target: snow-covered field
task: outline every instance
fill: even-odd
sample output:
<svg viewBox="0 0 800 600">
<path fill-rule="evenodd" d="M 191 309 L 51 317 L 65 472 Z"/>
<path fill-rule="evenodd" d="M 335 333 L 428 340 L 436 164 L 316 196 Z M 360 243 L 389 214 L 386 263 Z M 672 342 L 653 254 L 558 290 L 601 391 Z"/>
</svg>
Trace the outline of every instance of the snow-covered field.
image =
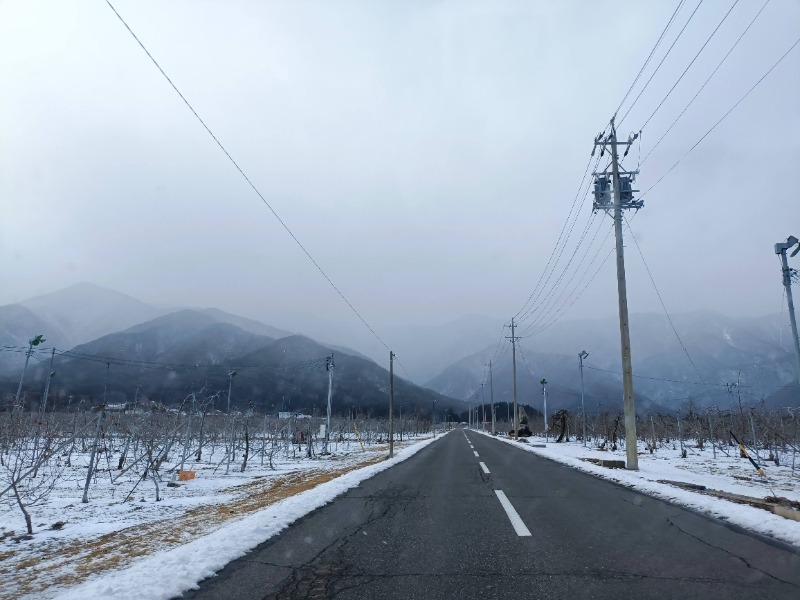
<svg viewBox="0 0 800 600">
<path fill-rule="evenodd" d="M 112 467 L 95 475 L 108 480 L 104 486 L 101 481 L 91 486 L 88 504 L 80 503 L 89 460 L 77 460 L 57 479 L 57 485 L 45 500 L 30 507 L 35 532 L 31 539 L 13 540 L 26 530 L 20 509 L 5 496 L 0 506 L 0 598 L 54 598 L 163 599 L 174 597 L 277 533 L 297 519 L 328 502 L 365 479 L 409 457 L 434 440 L 429 435 L 396 444 L 395 458 L 387 460 L 387 444 L 367 445 L 363 450 L 358 443 L 340 444 L 332 449 L 332 454 L 309 459 L 287 455 L 273 456 L 273 470 L 254 456 L 243 474 L 235 463 L 227 476 L 224 465 L 215 471 L 215 463 L 186 464 L 187 469 L 196 470 L 197 478 L 174 487 L 160 486 L 160 501 L 156 502 L 154 484 L 133 473 L 111 484 Z M 64 523 L 58 530 L 51 527 L 57 523 Z"/>
<path fill-rule="evenodd" d="M 639 471 L 630 471 L 599 466 L 584 459 L 626 460 L 624 447 L 614 451 L 603 451 L 588 443 L 586 448 L 581 442 L 554 443 L 552 437 L 543 449 L 532 445 L 545 443 L 544 437 L 528 437 L 528 443 L 518 442 L 501 435 L 498 440 L 586 472 L 718 518 L 750 530 L 800 547 L 800 522 L 785 518 L 756 507 L 685 489 L 663 481 L 686 483 L 761 500 L 769 496 L 776 496 L 800 503 L 800 455 L 793 475 L 791 464 L 779 466 L 769 463 L 765 464 L 766 477 L 760 476 L 746 458 L 740 458 L 737 448 L 726 447 L 729 457 L 717 448 L 715 459 L 713 450 L 707 443 L 704 449 L 695 448 L 692 442 L 683 442 L 688 454 L 685 459 L 680 457 L 680 448 L 677 442 L 658 449 L 652 455 L 641 443 L 639 449 Z"/>
</svg>

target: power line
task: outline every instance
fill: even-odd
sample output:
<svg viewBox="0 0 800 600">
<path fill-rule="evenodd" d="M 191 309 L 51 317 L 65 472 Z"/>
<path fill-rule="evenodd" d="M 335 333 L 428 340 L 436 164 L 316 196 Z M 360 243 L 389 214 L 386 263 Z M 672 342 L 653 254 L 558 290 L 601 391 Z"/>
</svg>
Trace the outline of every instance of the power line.
<svg viewBox="0 0 800 600">
<path fill-rule="evenodd" d="M 521 314 L 520 320 L 526 319 L 537 307 L 537 303 L 547 287 L 559 263 L 577 222 L 579 213 L 575 212 L 575 217 L 570 226 L 566 236 L 560 246 L 558 242 L 556 244 L 546 266 L 539 279 L 534 290 L 521 310 L 515 315 L 515 319 Z M 589 181 L 584 192 L 584 183 L 589 169 L 587 164 L 587 170 L 584 174 L 575 199 L 573 202 L 573 208 L 581 196 L 585 197 L 589 192 L 591 181 Z M 581 235 L 583 236 L 592 220 L 592 216 L 590 216 Z M 594 169 L 596 169 L 602 155 L 602 152 L 595 161 Z M 550 296 L 551 292 L 545 293 L 545 299 Z M 556 252 L 558 252 L 554 262 L 551 262 Z M 605 131 L 597 137 L 602 137 Z M 569 219 L 565 225 L 569 224 Z M 542 288 L 538 286 L 542 283 Z M 543 284 L 542 279 L 545 279 Z"/>
<path fill-rule="evenodd" d="M 680 158 L 672 165 L 669 170 L 665 173 L 649 188 L 640 196 L 641 200 L 666 177 L 712 132 L 715 128 L 749 96 L 752 92 L 789 54 L 800 42 L 799 37 L 792 45 L 769 69 L 715 124 Z"/>
<path fill-rule="evenodd" d="M 669 323 L 678 341 L 701 382 L 704 382 L 704 380 L 681 338 L 664 303 L 661 295 L 657 287 L 651 272 L 642 252 L 637 240 L 628 223 L 628 230 L 634 242 L 640 257 L 644 265 L 649 278 Z"/>
<path fill-rule="evenodd" d="M 676 16 L 686 0 L 680 0 L 678 4 L 662 32 L 644 63 L 614 113 L 615 117 L 626 100 L 646 68 L 673 22 Z"/>
<path fill-rule="evenodd" d="M 692 385 L 698 385 L 718 387 L 723 386 L 724 388 L 725 384 L 688 381 L 675 380 L 633 374 L 633 377 L 650 380 Z M 621 372 L 604 369 L 587 365 L 584 362 L 584 368 L 622 376 Z"/>
<path fill-rule="evenodd" d="M 684 70 L 670 89 L 642 126 L 641 129 L 644 129 L 653 117 L 658 111 L 674 90 L 711 40 L 739 2 L 739 0 L 735 0 L 735 1 L 712 32 Z"/>
<path fill-rule="evenodd" d="M 524 333 L 528 331 L 552 312 L 554 305 L 564 297 L 564 292 L 570 285 L 579 271 L 584 260 L 593 246 L 599 232 L 602 228 L 602 220 L 596 220 L 596 214 L 588 221 L 581 235 L 580 241 L 576 244 L 571 256 L 553 287 L 545 298 L 538 314 L 527 327 Z M 585 248 L 583 254 L 577 262 L 575 269 L 566 280 L 562 287 L 561 284 L 578 252 L 581 248 Z M 585 243 L 588 231 L 593 223 L 600 223 L 590 241 Z"/>
<path fill-rule="evenodd" d="M 594 155 L 594 147 L 591 154 L 584 173 L 566 219 L 563 225 L 543 271 L 535 285 L 533 290 L 519 311 L 514 316 L 515 320 L 523 312 L 531 301 L 535 301 L 534 297 L 555 255 L 558 250 L 564 233 L 569 223 L 575 208 L 581 196 L 581 192 L 583 188 L 592 163 L 592 158 Z M 569 232 L 564 240 L 564 246 L 567 242 L 572 231 L 571 227 Z M 553 264 L 553 269 L 560 258 L 561 253 Z M 578 212 L 572 225 L 574 229 L 574 224 L 577 219 Z M 600 161 L 598 156 L 595 166 Z M 547 282 L 543 283 L 546 287 Z"/>
<path fill-rule="evenodd" d="M 547 329 L 558 321 L 564 313 L 569 310 L 589 287 L 599 273 L 614 251 L 613 246 L 605 256 L 603 260 L 581 290 L 577 294 L 573 291 L 572 300 L 568 305 L 564 304 L 548 324 L 541 325 L 538 329 L 526 333 L 531 336 L 537 335 Z M 586 275 L 590 270 L 592 265 L 599 254 L 598 253 L 579 281 L 575 288 L 576 289 L 579 287 Z"/>
<path fill-rule="evenodd" d="M 581 289 L 581 285 L 594 266 L 603 248 L 603 244 L 608 240 L 613 230 L 613 226 L 609 229 L 609 233 L 602 239 L 591 260 L 586 264 L 585 259 L 594 244 L 594 240 L 602 229 L 602 225 L 597 230 L 593 239 L 587 246 L 586 251 L 579 262 L 585 265 L 582 272 L 574 286 L 570 288 L 579 272 L 578 269 L 572 274 L 559 298 L 560 303 L 554 309 L 540 315 L 523 330 L 523 335 L 535 335 L 557 322 L 566 311 L 573 306 L 588 287 L 602 268 L 614 248 L 610 249 L 606 256 L 585 286 Z M 567 303 L 571 297 L 571 302 Z"/>
<path fill-rule="evenodd" d="M 667 51 L 639 93 L 622 118 L 617 122 L 617 126 L 621 125 L 630 112 L 636 104 L 664 62 L 690 22 L 691 22 L 695 14 L 704 1 L 700 0 L 697 5 Z"/>
<path fill-rule="evenodd" d="M 163 76 L 207 132 L 240 174 L 298 246 L 335 291 L 362 323 L 385 348 L 391 351 L 389 347 L 381 338 L 336 285 L 328 275 L 282 219 L 242 169 L 181 92 L 125 21 L 109 0 L 105 0 L 108 5 Z"/>
<path fill-rule="evenodd" d="M 564 303 L 549 322 L 531 331 L 531 325 L 522 333 L 531 336 L 536 335 L 547 329 L 558 321 L 562 315 L 571 309 L 572 307 L 589 287 L 599 273 L 614 251 L 614 247 L 610 248 L 603 260 L 583 287 L 581 285 L 600 255 L 602 244 L 597 250 L 576 284 L 566 296 L 573 299 L 568 305 Z M 609 232 L 602 241 L 603 244 L 610 238 L 613 233 L 613 224 Z M 636 218 L 637 212 L 630 220 L 631 222 Z M 582 262 L 588 252 L 588 247 L 587 251 L 581 259 Z M 630 229 L 629 223 L 626 221 L 625 226 Z"/>
<path fill-rule="evenodd" d="M 158 368 L 168 370 L 220 369 L 228 371 L 232 369 L 237 370 L 268 370 L 278 372 L 296 371 L 305 370 L 323 365 L 327 361 L 325 357 L 310 360 L 290 365 L 284 365 L 273 367 L 262 365 L 243 365 L 199 364 L 174 363 L 113 357 L 69 350 L 61 351 L 55 349 L 55 355 L 62 357 L 105 364 L 153 369 Z M 50 357 L 52 349 L 31 349 L 31 356 L 39 361 Z M 0 347 L 0 352 L 24 354 L 28 353 L 28 348 L 23 346 L 6 346 Z"/>
<path fill-rule="evenodd" d="M 646 162 L 649 157 L 675 125 L 678 122 L 711 80 L 737 46 L 766 7 L 771 0 L 766 0 L 759 10 L 741 34 L 705 81 L 697 92 L 651 149 L 640 163 L 640 166 Z"/>
<path fill-rule="evenodd" d="M 539 304 L 534 303 L 529 306 L 528 309 L 517 318 L 521 323 L 532 313 L 538 309 L 543 304 L 546 306 L 553 293 L 558 287 L 574 258 L 575 253 L 580 246 L 580 241 L 584 239 L 587 232 L 596 216 L 591 213 L 578 237 L 578 241 L 575 245 L 575 249 L 553 284 L 545 294 L 544 291 L 552 276 L 555 272 L 555 268 L 551 270 L 544 286 L 537 297 L 537 301 L 543 292 L 544 294 Z M 554 266 L 560 261 L 565 246 L 561 248 L 557 261 Z M 573 224 L 573 229 L 578 219 Z"/>
</svg>

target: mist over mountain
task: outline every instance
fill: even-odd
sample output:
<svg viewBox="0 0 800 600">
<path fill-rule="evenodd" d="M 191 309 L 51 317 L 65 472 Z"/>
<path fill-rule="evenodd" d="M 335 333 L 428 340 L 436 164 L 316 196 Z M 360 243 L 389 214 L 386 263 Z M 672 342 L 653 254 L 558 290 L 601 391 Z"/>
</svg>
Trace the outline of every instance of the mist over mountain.
<svg viewBox="0 0 800 600">
<path fill-rule="evenodd" d="M 765 399 L 769 403 L 788 402 L 800 406 L 800 395 L 797 391 L 792 352 L 788 330 L 778 315 L 760 318 L 733 318 L 709 311 L 673 315 L 673 323 L 694 364 L 689 360 L 665 316 L 653 314 L 635 314 L 631 316 L 632 352 L 637 409 L 674 409 L 691 399 L 702 406 L 713 405 L 727 406 L 732 399 L 724 384 L 740 381 L 743 400 L 749 404 Z M 587 410 L 602 404 L 622 407 L 618 322 L 614 319 L 559 322 L 533 338 L 524 338 L 517 348 L 517 373 L 518 397 L 537 397 L 541 405 L 541 379 L 547 379 L 549 398 L 553 405 L 574 408 L 580 403 L 580 379 L 578 354 L 582 349 L 590 352 L 584 373 Z M 486 365 L 497 347 L 495 343 L 453 364 L 425 385 L 439 392 L 464 399 L 480 397 L 480 382 L 488 381 Z M 495 398 L 504 401 L 512 395 L 511 352 L 507 348 L 493 369 Z M 794 384 L 793 393 L 775 394 Z"/>
<path fill-rule="evenodd" d="M 386 379 L 384 349 L 354 348 L 313 340 L 315 331 L 305 336 L 293 335 L 290 329 L 212 308 L 172 310 L 153 306 L 100 286 L 82 283 L 51 294 L 0 307 L 0 345 L 24 347 L 29 339 L 42 332 L 47 339 L 45 347 L 122 361 L 180 365 L 170 370 L 154 365 L 134 369 L 111 364 L 108 388 L 128 399 L 136 389 L 155 397 L 174 398 L 206 383 L 213 389 L 226 387 L 228 370 L 238 366 L 267 369 L 255 375 L 243 368 L 236 383 L 244 390 L 242 398 L 274 406 L 292 405 L 299 399 L 313 408 L 326 381 L 323 373 L 286 373 L 291 364 L 323 358 L 333 351 L 343 361 L 339 384 L 345 397 L 368 403 L 379 396 Z M 635 314 L 630 317 L 637 407 L 676 407 L 690 398 L 703 405 L 731 402 L 724 384 L 740 381 L 744 402 L 764 400 L 780 406 L 793 401 L 795 387 L 780 393 L 795 380 L 790 337 L 786 314 L 754 318 L 732 318 L 709 310 L 675 315 L 672 324 L 661 314 Z M 516 333 L 523 336 L 517 355 L 518 399 L 536 406 L 541 403 L 540 379 L 547 378 L 552 405 L 577 406 L 581 395 L 577 355 L 582 349 L 589 352 L 585 373 L 587 406 L 621 405 L 621 391 L 618 324 L 615 318 L 558 322 L 532 336 L 524 322 Z M 410 375 L 431 374 L 425 386 L 444 397 L 476 400 L 480 395 L 480 382 L 489 382 L 486 363 L 501 348 L 493 373 L 495 401 L 511 401 L 511 356 L 502 320 L 482 315 L 467 315 L 438 326 L 406 327 L 391 339 Z M 102 392 L 106 366 L 104 359 L 80 360 L 57 357 L 59 388 L 95 400 Z M 12 392 L 24 362 L 24 353 L 8 351 L 0 355 L 0 375 Z M 45 370 L 36 358 L 25 381 L 34 395 Z M 412 385 L 405 392 L 422 406 L 434 398 Z M 693 366 L 671 328 L 673 324 L 693 361 Z M 103 333 L 76 345 L 71 341 L 86 338 L 89 332 Z M 317 321 L 308 318 L 305 325 L 312 330 Z M 488 403 L 490 391 L 487 385 L 482 394 Z"/>
<path fill-rule="evenodd" d="M 65 354 L 57 354 L 54 363 L 55 376 L 51 388 L 50 406 L 82 402 L 90 406 L 104 403 L 120 403 L 143 399 L 169 405 L 178 403 L 193 393 L 217 397 L 216 408 L 226 408 L 230 373 L 235 371 L 231 386 L 231 407 L 240 410 L 252 409 L 274 412 L 281 409 L 319 412 L 326 405 L 328 380 L 324 362 L 333 350 L 303 336 L 288 336 L 277 339 L 248 331 L 234 324 L 217 320 L 212 314 L 231 320 L 225 312 L 183 309 L 77 346 Z M 333 410 L 344 413 L 353 408 L 380 416 L 387 411 L 388 372 L 356 352 L 339 349 L 335 352 Z M 429 412 L 435 400 L 441 410 L 461 408 L 461 402 L 417 386 L 395 377 L 395 400 L 404 410 Z M 50 363 L 46 355 L 31 363 L 23 389 L 27 401 L 32 404 L 39 401 Z M 12 389 L 17 380 L 16 372 L 0 379 L 6 390 Z M 277 330 L 261 325 L 258 330 Z M 253 325 L 246 318 L 240 323 Z"/>
<path fill-rule="evenodd" d="M 133 325 L 147 321 L 170 311 L 150 305 L 120 292 L 90 283 L 82 282 L 51 293 L 24 300 L 20 303 L 48 324 L 48 328 L 57 328 L 64 333 L 65 338 L 61 343 L 61 347 L 70 347 L 90 341 L 107 334 L 125 329 Z M 50 336 L 48 331 L 37 333 L 45 333 Z"/>
</svg>

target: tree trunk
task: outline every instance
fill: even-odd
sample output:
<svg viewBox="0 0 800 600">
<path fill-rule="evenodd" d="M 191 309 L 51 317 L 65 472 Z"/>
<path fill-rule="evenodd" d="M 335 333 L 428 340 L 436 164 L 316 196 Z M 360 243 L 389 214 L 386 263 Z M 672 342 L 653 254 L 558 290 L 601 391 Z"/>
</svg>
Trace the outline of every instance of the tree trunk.
<svg viewBox="0 0 800 600">
<path fill-rule="evenodd" d="M 28 534 L 31 535 L 33 534 L 31 518 L 23 503 L 18 490 L 16 482 L 12 482 L 12 488 L 14 495 L 19 507 L 23 514 L 25 519 Z"/>
<path fill-rule="evenodd" d="M 249 429 L 248 425 L 249 419 L 246 419 L 245 424 L 244 438 L 245 442 L 244 458 L 242 463 L 241 472 L 244 472 L 246 468 L 249 454 Z"/>
</svg>

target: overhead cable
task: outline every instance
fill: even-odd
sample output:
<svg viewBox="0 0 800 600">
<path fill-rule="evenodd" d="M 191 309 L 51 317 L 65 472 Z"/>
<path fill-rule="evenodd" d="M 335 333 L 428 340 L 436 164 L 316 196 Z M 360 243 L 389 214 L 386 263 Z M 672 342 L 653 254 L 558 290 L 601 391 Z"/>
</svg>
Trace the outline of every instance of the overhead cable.
<svg viewBox="0 0 800 600">
<path fill-rule="evenodd" d="M 378 341 L 387 349 L 391 351 L 389 347 L 375 331 L 338 287 L 283 220 L 235 160 L 177 87 L 119 13 L 109 0 L 105 1 L 131 35 L 163 76 L 218 146 L 239 173 L 297 245 L 349 308 Z"/>
<path fill-rule="evenodd" d="M 648 152 L 646 156 L 640 162 L 640 166 L 644 164 L 652 153 L 659 145 L 694 102 L 740 42 L 771 0 L 766 0 L 759 10 L 744 30 L 699 89 L 689 102 Z"/>
<path fill-rule="evenodd" d="M 679 0 L 678 4 L 675 9 L 666 25 L 647 58 L 625 94 L 614 113 L 614 117 L 615 117 L 635 86 L 644 71 L 650 62 L 657 49 L 660 45 L 664 37 L 671 26 L 676 16 L 686 0 Z"/>
<path fill-rule="evenodd" d="M 641 90 L 627 110 L 623 117 L 616 123 L 619 127 L 636 104 L 664 62 L 690 22 L 691 22 L 695 14 L 704 1 L 700 0 L 697 5 L 682 28 L 653 72 Z"/>
<path fill-rule="evenodd" d="M 670 89 L 641 127 L 641 129 L 644 129 L 671 94 L 700 55 L 739 2 L 739 0 L 735 0 L 735 1 L 712 32 L 684 70 Z"/>
<path fill-rule="evenodd" d="M 632 229 L 628 225 L 628 231 L 635 245 L 649 278 L 658 298 L 665 315 L 675 336 L 701 382 L 705 383 L 703 378 L 678 332 L 666 307 L 662 297 L 658 289 L 651 272 Z M 627 224 L 627 218 L 624 217 Z"/>
<path fill-rule="evenodd" d="M 679 159 L 651 186 L 640 196 L 641 200 L 666 177 L 708 136 L 711 132 L 753 92 L 756 88 L 789 54 L 800 42 L 799 37 L 792 45 L 769 69 L 717 122 Z"/>
</svg>

